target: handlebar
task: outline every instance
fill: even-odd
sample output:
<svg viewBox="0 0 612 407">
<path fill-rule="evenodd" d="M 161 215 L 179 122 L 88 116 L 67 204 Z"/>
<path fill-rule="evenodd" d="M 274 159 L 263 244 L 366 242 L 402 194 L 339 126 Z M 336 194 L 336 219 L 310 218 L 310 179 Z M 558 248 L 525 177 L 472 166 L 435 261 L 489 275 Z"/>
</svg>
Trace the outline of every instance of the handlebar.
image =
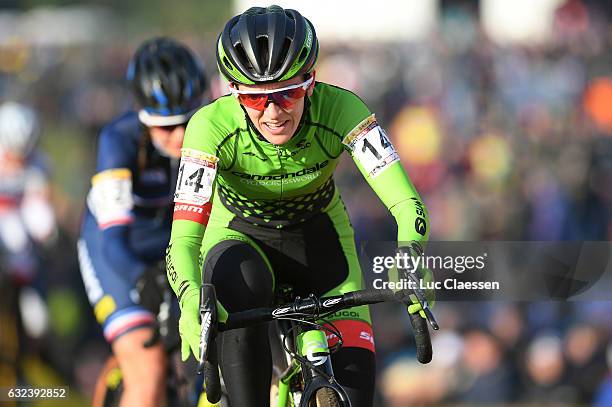
<svg viewBox="0 0 612 407">
<path fill-rule="evenodd" d="M 230 314 L 226 322 L 219 325 L 219 331 L 223 331 L 246 327 L 283 318 L 299 318 L 307 320 L 316 320 L 325 315 L 356 306 L 374 304 L 384 302 L 395 302 L 407 305 L 411 303 L 408 292 L 404 290 L 397 291 L 377 289 L 375 290 L 362 290 L 346 293 L 342 295 L 319 298 L 313 295 L 306 298 L 297 297 L 293 303 L 273 308 L 259 308 Z M 434 318 L 430 320 L 433 330 L 439 330 L 438 325 Z"/>
<path fill-rule="evenodd" d="M 200 363 L 198 369 L 199 375 L 204 371 L 207 397 L 210 403 L 217 403 L 221 398 L 220 386 L 218 382 L 218 368 L 216 364 L 216 356 L 212 350 L 213 339 L 217 331 L 224 331 L 247 327 L 279 319 L 293 318 L 308 321 L 315 321 L 325 316 L 341 310 L 361 305 L 367 305 L 384 302 L 398 302 L 407 306 L 412 303 L 409 297 L 415 290 L 362 290 L 346 293 L 342 295 L 319 298 L 312 294 L 306 298 L 297 297 L 292 303 L 272 308 L 260 308 L 229 314 L 225 323 L 217 323 L 216 295 L 214 286 L 210 284 L 203 284 L 201 291 L 200 313 L 202 324 L 200 350 Z M 429 332 L 426 320 L 430 323 L 434 330 L 440 329 L 426 301 L 421 303 L 426 314 L 426 319 L 417 314 L 411 314 L 410 319 L 416 343 L 417 359 L 424 364 L 429 363 L 432 358 L 432 350 Z M 417 295 L 418 300 L 425 297 Z"/>
</svg>

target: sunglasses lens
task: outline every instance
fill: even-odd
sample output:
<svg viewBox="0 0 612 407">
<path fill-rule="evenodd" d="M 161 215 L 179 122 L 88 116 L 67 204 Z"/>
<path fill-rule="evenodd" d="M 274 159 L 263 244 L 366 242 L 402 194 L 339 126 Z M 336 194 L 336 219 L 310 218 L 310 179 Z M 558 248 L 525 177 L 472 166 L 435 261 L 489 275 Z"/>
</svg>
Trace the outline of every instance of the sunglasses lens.
<svg viewBox="0 0 612 407">
<path fill-rule="evenodd" d="M 176 128 L 181 126 L 186 127 L 186 123 L 182 123 L 182 124 L 171 125 L 163 126 L 155 126 L 167 132 L 171 132 L 175 130 Z"/>
<path fill-rule="evenodd" d="M 244 106 L 258 110 L 264 110 L 268 98 L 268 94 L 239 94 L 238 96 L 239 100 Z"/>
<path fill-rule="evenodd" d="M 277 92 L 270 94 L 270 96 L 276 104 L 285 109 L 289 108 L 294 105 L 297 100 L 305 96 L 306 91 L 301 88 L 296 88 L 298 89 L 293 89 Z"/>
<path fill-rule="evenodd" d="M 238 94 L 238 98 L 241 104 L 242 104 L 246 107 L 261 111 L 265 110 L 268 100 L 270 99 L 279 106 L 284 109 L 289 108 L 294 105 L 297 100 L 304 97 L 306 93 L 306 89 L 301 88 L 290 89 L 271 93 L 253 94 Z"/>
<path fill-rule="evenodd" d="M 281 93 L 285 94 L 286 98 L 295 99 L 299 99 L 305 96 L 306 92 L 306 90 L 302 88 L 295 88 L 297 89 L 293 89 L 287 90 Z"/>
</svg>

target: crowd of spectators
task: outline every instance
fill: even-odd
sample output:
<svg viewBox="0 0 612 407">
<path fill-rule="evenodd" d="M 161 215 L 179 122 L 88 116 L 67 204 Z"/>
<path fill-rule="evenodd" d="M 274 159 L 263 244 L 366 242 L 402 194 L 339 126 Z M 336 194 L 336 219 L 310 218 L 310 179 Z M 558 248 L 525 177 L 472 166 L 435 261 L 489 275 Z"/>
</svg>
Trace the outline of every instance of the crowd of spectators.
<svg viewBox="0 0 612 407">
<path fill-rule="evenodd" d="M 557 10 L 552 42 L 537 46 L 498 45 L 489 40 L 469 7 L 452 9 L 442 17 L 439 31 L 425 42 L 368 48 L 346 48 L 333 53 L 319 65 L 319 77 L 348 86 L 367 100 L 385 124 L 405 166 L 423 198 L 431 217 L 431 239 L 472 241 L 491 240 L 520 241 L 607 241 L 612 237 L 612 70 L 612 27 L 603 10 L 570 0 Z M 612 405 L 612 303 L 605 301 L 573 302 L 467 302 L 437 303 L 442 329 L 434 338 L 434 359 L 431 365 L 420 367 L 414 358 L 407 321 L 397 324 L 403 315 L 390 307 L 374 311 L 380 374 L 381 405 L 394 407 L 451 404 L 483 405 L 521 403 L 532 405 Z M 391 240 L 395 232 L 392 220 L 347 160 L 338 177 L 359 239 Z"/>
<path fill-rule="evenodd" d="M 352 89 L 367 102 L 389 134 L 431 215 L 430 239 L 475 241 L 610 240 L 612 236 L 612 65 L 612 22 L 596 4 L 570 0 L 557 10 L 552 41 L 538 46 L 501 45 L 490 41 L 479 23 L 476 9 L 468 6 L 449 8 L 441 14 L 438 29 L 423 42 L 393 44 L 322 45 L 316 79 Z M 607 301 L 551 302 L 438 302 L 435 309 L 442 329 L 434 335 L 434 361 L 425 367 L 416 362 L 405 312 L 382 305 L 373 309 L 379 372 L 378 405 L 394 407 L 449 404 L 462 405 L 520 403 L 535 405 L 612 405 L 612 305 Z M 102 125 L 130 104 L 123 74 L 134 44 L 100 43 L 72 48 L 32 49 L 17 42 L 0 60 L 0 92 L 31 102 L 42 113 L 45 133 L 42 143 L 55 163 L 55 203 L 63 233 L 47 264 L 48 303 L 52 321 L 45 359 L 84 394 L 90 394 L 96 373 L 108 352 L 85 300 L 76 262 L 75 239 L 89 177 L 93 172 L 96 134 Z M 341 164 L 335 176 L 359 240 L 394 240 L 395 222 L 367 186 L 348 157 Z M 201 44 L 195 35 L 185 38 L 203 57 L 213 84 L 212 98 L 226 91 L 214 73 L 213 44 Z"/>
</svg>

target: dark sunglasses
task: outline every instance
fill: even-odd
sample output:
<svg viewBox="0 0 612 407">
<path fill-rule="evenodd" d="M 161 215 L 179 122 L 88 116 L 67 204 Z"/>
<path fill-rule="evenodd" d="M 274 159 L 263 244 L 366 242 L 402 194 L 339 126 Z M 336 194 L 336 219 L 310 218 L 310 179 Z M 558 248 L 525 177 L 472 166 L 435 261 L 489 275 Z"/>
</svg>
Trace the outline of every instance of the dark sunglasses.
<svg viewBox="0 0 612 407">
<path fill-rule="evenodd" d="M 182 123 L 173 125 L 157 126 L 152 126 L 165 131 L 170 132 L 174 131 L 177 127 L 186 127 L 187 125 L 187 123 Z"/>
</svg>

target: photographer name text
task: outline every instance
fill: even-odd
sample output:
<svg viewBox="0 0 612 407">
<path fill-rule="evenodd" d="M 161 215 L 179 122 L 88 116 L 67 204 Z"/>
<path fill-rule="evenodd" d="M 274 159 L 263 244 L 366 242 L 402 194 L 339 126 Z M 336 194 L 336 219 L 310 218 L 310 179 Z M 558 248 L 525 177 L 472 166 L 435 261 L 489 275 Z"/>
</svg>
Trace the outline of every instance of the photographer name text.
<svg viewBox="0 0 612 407">
<path fill-rule="evenodd" d="M 416 289 L 427 290 L 440 290 L 444 289 L 449 290 L 499 290 L 500 286 L 500 283 L 496 281 L 479 281 L 475 282 L 458 280 L 454 278 L 448 278 L 440 281 L 428 281 L 422 280 L 416 281 L 404 279 L 400 279 L 399 281 L 385 281 L 381 279 L 377 279 L 373 280 L 373 288 L 378 289 L 405 290 L 405 289 L 412 290 Z"/>
</svg>

